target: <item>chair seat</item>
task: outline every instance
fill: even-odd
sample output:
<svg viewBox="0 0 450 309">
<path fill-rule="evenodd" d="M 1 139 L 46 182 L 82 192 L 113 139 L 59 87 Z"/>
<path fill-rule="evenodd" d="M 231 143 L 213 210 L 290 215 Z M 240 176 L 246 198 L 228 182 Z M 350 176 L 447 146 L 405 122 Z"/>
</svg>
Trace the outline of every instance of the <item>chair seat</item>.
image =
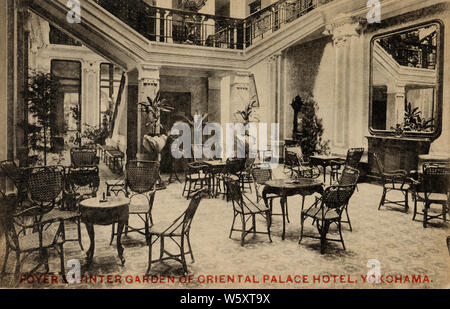
<svg viewBox="0 0 450 309">
<path fill-rule="evenodd" d="M 150 211 L 150 207 L 147 201 L 138 201 L 134 202 L 131 202 L 129 205 L 129 213 L 132 214 L 143 213 L 147 213 Z"/>
<path fill-rule="evenodd" d="M 322 219 L 322 212 L 321 207 L 312 207 L 306 210 L 302 211 L 302 214 L 313 218 L 320 219 L 329 220 L 338 219 L 340 216 L 338 212 L 336 210 L 332 209 L 327 209 L 323 212 L 325 216 Z"/>
<path fill-rule="evenodd" d="M 43 222 L 47 222 L 61 220 L 66 220 L 73 219 L 79 217 L 80 217 L 80 213 L 76 211 L 64 210 L 58 209 L 54 209 L 49 212 L 43 215 L 42 219 L 40 220 Z"/>
<path fill-rule="evenodd" d="M 446 194 L 432 193 L 428 195 L 428 201 L 431 203 L 436 203 L 438 204 L 447 203 L 449 200 Z M 424 193 L 418 192 L 420 193 L 416 193 L 416 197 L 421 201 L 425 201 L 425 197 Z"/>
<path fill-rule="evenodd" d="M 200 175 L 196 174 L 186 175 L 186 178 L 190 180 L 206 180 L 208 178 L 206 174 L 201 173 Z"/>
<path fill-rule="evenodd" d="M 21 251 L 32 251 L 40 249 L 39 240 L 39 233 L 35 232 L 37 233 L 32 233 L 24 235 L 19 236 L 19 246 Z M 51 247 L 53 244 L 57 229 L 56 227 L 51 227 L 42 232 L 42 247 L 45 248 Z"/>
<path fill-rule="evenodd" d="M 409 190 L 410 188 L 410 184 L 405 183 L 402 187 L 402 183 L 396 183 L 392 184 L 392 181 L 391 183 L 387 183 L 383 186 L 388 189 L 401 190 Z"/>
<path fill-rule="evenodd" d="M 173 226 L 171 229 L 167 230 L 171 225 L 174 222 L 166 221 L 163 221 L 156 223 L 149 228 L 149 234 L 152 235 L 176 236 L 181 236 L 182 229 L 182 225 L 180 225 L 176 228 L 174 230 Z"/>
<path fill-rule="evenodd" d="M 246 207 L 243 208 L 243 213 L 246 214 L 255 214 L 264 212 L 269 211 L 269 208 L 266 207 L 263 201 L 261 201 L 258 203 L 255 201 L 253 201 L 254 204 L 248 201 L 246 201 Z M 240 209 L 237 209 L 238 212 L 241 213 Z"/>
</svg>

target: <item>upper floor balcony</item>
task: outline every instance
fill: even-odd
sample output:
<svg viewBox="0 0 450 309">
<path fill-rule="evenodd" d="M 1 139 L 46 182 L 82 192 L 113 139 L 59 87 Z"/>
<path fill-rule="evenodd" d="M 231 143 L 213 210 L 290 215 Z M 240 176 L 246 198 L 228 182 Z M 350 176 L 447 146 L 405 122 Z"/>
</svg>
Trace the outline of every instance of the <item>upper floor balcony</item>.
<svg viewBox="0 0 450 309">
<path fill-rule="evenodd" d="M 95 2 L 117 17 L 149 40 L 158 42 L 184 44 L 220 48 L 242 50 L 255 44 L 270 34 L 282 28 L 284 24 L 290 23 L 318 7 L 333 0 L 281 0 L 267 7 L 252 14 L 244 19 L 213 15 L 184 10 L 163 8 L 149 5 L 145 0 L 129 1 L 101 0 L 95 0 Z"/>
</svg>

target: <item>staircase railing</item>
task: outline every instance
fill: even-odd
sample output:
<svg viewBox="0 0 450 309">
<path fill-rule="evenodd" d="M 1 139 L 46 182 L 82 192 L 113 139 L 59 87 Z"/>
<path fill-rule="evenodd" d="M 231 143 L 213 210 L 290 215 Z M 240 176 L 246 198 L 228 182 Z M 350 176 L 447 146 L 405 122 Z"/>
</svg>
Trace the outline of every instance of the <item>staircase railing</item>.
<svg viewBox="0 0 450 309">
<path fill-rule="evenodd" d="M 332 1 L 333 0 L 281 0 L 251 15 L 245 19 L 240 19 L 166 8 L 162 8 L 149 5 L 145 0 L 130 0 L 126 1 L 108 0 L 94 0 L 94 1 L 150 40 L 160 42 L 186 44 L 233 49 L 243 49 L 252 45 L 269 34 L 278 30 L 285 24 L 289 23 L 308 13 L 319 6 Z"/>
</svg>

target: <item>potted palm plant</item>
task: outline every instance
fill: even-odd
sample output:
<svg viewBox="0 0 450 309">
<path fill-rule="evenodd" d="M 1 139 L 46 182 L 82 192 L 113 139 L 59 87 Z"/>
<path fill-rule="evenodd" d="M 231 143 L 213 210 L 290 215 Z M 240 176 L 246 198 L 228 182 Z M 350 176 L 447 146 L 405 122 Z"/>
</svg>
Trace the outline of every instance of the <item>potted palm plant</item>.
<svg viewBox="0 0 450 309">
<path fill-rule="evenodd" d="M 175 109 L 169 105 L 166 99 L 162 99 L 159 90 L 154 99 L 147 97 L 147 102 L 140 102 L 141 111 L 145 113 L 147 120 L 144 126 L 150 129 L 143 137 L 143 146 L 150 157 L 150 160 L 161 161 L 161 154 L 167 143 L 168 137 L 165 133 L 161 133 L 161 131 L 166 132 L 166 128 L 161 123 L 161 113 L 170 113 Z M 159 188 L 166 188 L 160 178 L 159 183 Z"/>
</svg>

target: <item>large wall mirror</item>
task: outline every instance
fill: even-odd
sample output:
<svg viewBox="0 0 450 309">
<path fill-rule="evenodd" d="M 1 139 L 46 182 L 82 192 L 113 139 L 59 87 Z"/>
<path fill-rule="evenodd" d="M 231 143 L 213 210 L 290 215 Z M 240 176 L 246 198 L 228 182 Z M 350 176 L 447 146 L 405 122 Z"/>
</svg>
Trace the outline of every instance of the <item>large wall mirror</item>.
<svg viewBox="0 0 450 309">
<path fill-rule="evenodd" d="M 411 136 L 438 137 L 441 130 L 442 106 L 442 62 L 443 28 L 441 22 L 435 21 L 429 23 L 403 29 L 397 31 L 375 36 L 371 42 L 371 79 L 370 130 L 371 134 Z"/>
</svg>

